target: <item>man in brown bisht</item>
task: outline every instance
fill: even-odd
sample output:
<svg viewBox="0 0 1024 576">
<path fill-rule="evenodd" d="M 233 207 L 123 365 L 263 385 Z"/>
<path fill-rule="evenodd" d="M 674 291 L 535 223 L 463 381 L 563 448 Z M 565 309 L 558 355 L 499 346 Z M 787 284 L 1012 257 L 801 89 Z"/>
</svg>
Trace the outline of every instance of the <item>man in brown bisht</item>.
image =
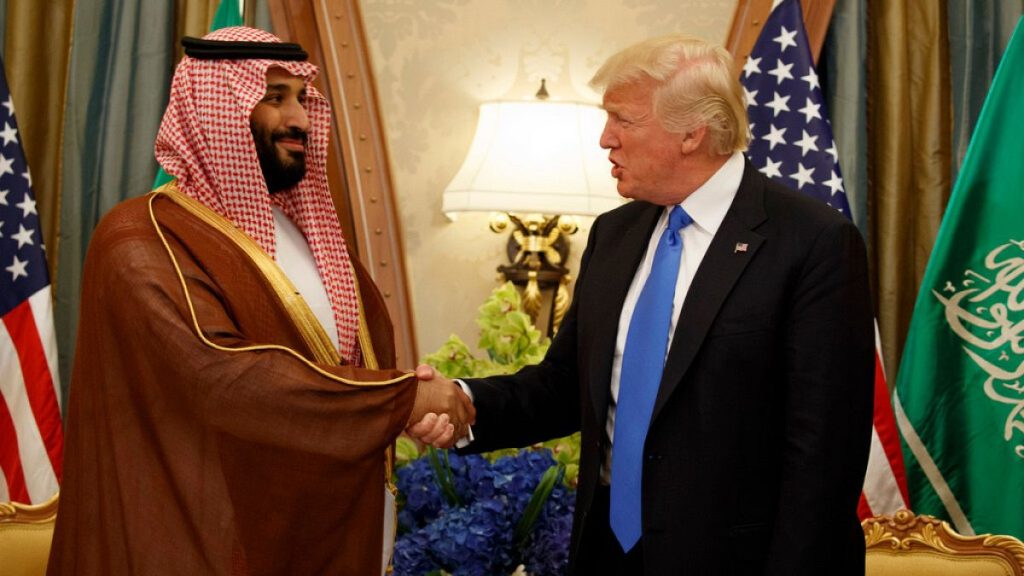
<svg viewBox="0 0 1024 576">
<path fill-rule="evenodd" d="M 395 370 L 392 328 L 381 296 L 361 265 L 349 257 L 327 186 L 325 167 L 330 114 L 327 100 L 310 85 L 317 71 L 300 47 L 258 30 L 236 27 L 186 41 L 186 55 L 176 70 L 169 103 L 155 144 L 158 161 L 176 180 L 149 195 L 122 203 L 103 219 L 93 236 L 86 261 L 78 345 L 71 385 L 64 481 L 48 573 L 84 575 L 175 574 L 380 574 L 393 534 L 384 535 L 386 510 L 390 446 L 407 425 L 441 443 L 463 434 L 474 415 L 458 387 L 418 382 L 416 374 Z"/>
</svg>

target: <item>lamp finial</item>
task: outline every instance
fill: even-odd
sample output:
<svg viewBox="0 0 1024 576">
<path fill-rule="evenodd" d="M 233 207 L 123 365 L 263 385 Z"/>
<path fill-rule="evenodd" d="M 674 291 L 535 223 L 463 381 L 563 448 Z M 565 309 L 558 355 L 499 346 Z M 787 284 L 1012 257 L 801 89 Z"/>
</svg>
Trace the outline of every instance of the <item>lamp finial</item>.
<svg viewBox="0 0 1024 576">
<path fill-rule="evenodd" d="M 546 79 L 542 78 L 540 87 L 534 96 L 539 100 L 546 100 L 549 98 L 549 94 L 546 88 Z"/>
</svg>

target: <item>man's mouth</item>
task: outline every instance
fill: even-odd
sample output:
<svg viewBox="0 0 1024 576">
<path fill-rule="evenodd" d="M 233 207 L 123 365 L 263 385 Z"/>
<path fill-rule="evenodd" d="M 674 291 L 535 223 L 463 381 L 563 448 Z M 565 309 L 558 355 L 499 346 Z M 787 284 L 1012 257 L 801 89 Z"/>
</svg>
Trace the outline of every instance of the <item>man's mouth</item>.
<svg viewBox="0 0 1024 576">
<path fill-rule="evenodd" d="M 280 135 L 274 135 L 274 142 L 279 145 L 284 149 L 290 152 L 304 153 L 305 151 L 307 138 L 305 134 L 299 133 L 300 134 L 290 133 L 292 134 Z"/>
<path fill-rule="evenodd" d="M 621 176 L 623 169 L 616 161 L 609 158 L 609 161 L 612 163 L 611 172 L 612 177 L 617 179 Z"/>
</svg>

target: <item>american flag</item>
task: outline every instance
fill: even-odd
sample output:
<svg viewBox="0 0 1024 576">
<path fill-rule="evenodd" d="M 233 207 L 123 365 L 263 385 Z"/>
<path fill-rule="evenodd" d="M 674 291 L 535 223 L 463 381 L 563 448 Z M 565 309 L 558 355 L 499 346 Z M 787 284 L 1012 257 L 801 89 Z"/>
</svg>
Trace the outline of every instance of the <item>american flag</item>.
<svg viewBox="0 0 1024 576">
<path fill-rule="evenodd" d="M 746 98 L 752 138 L 748 153 L 749 160 L 766 175 L 808 195 L 821 200 L 851 219 L 851 214 L 839 164 L 837 152 L 803 22 L 799 0 L 775 0 L 772 10 L 742 70 L 741 79 Z M 859 511 L 862 518 L 894 512 L 906 506 L 906 481 L 899 441 L 881 362 L 876 329 L 875 409 L 871 451 Z"/>
<path fill-rule="evenodd" d="M 0 61 L 0 216 L 0 368 L 0 501 L 38 503 L 47 500 L 57 491 L 60 477 L 63 443 L 58 387 L 56 343 L 53 325 L 51 292 L 38 212 L 31 186 L 31 178 L 21 145 L 13 103 L 2 65 Z"/>
</svg>

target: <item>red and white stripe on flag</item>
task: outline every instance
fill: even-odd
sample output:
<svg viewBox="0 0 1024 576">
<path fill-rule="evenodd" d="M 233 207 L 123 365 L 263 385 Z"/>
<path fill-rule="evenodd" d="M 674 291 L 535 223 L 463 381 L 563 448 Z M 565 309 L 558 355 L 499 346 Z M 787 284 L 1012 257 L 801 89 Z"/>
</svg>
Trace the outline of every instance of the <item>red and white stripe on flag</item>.
<svg viewBox="0 0 1024 576">
<path fill-rule="evenodd" d="M 851 214 L 838 159 L 838 155 L 818 77 L 812 59 L 799 0 L 777 0 L 742 70 L 741 77 L 749 118 L 751 135 L 747 156 L 761 172 L 804 194 L 819 199 L 851 219 Z M 882 365 L 876 324 L 876 354 L 874 418 L 870 456 L 858 512 L 862 518 L 893 512 L 907 505 L 907 489 L 899 439 Z"/>
<path fill-rule="evenodd" d="M 876 337 L 874 419 L 870 453 L 864 486 L 858 508 L 858 515 L 862 519 L 885 514 L 890 514 L 902 508 L 908 508 L 909 498 L 898 431 L 896 425 L 891 401 L 881 360 L 881 347 L 876 323 Z"/>
<path fill-rule="evenodd" d="M 54 331 L 51 292 L 39 218 L 31 186 L 31 177 L 21 146 L 15 114 L 5 75 L 0 64 L 0 215 L 0 363 L 0 501 L 38 503 L 47 500 L 57 491 L 61 473 L 63 442 L 58 386 L 56 341 Z"/>
<path fill-rule="evenodd" d="M 0 501 L 9 500 L 30 503 L 44 502 L 57 491 L 60 476 L 63 442 L 57 383 L 56 345 L 53 328 L 50 288 L 46 287 L 4 316 L 0 334 L 0 430 Z"/>
</svg>

